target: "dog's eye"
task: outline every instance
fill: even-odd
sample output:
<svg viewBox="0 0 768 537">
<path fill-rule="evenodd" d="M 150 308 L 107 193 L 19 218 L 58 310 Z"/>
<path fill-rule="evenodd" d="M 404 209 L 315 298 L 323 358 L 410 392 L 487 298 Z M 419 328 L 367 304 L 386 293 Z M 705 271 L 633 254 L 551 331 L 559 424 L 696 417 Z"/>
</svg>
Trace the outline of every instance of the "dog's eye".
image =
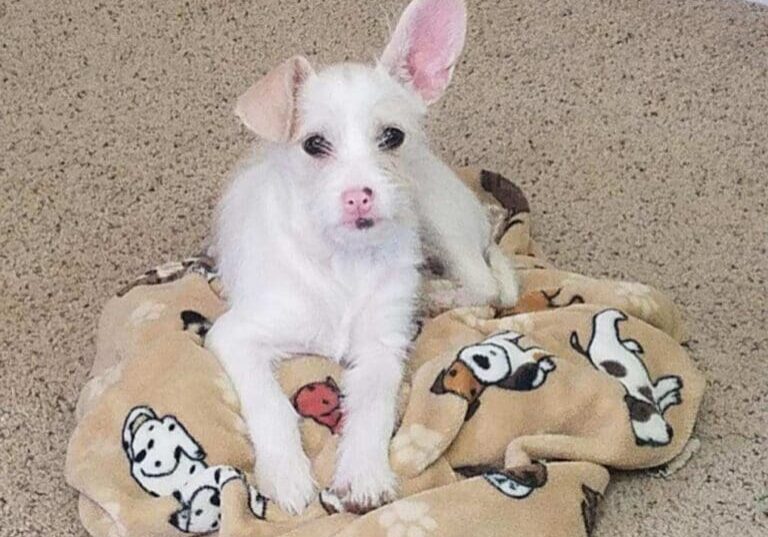
<svg viewBox="0 0 768 537">
<path fill-rule="evenodd" d="M 331 146 L 330 142 L 320 135 L 315 134 L 305 139 L 302 146 L 304 151 L 309 155 L 315 157 L 328 155 L 331 150 Z"/>
<path fill-rule="evenodd" d="M 385 151 L 395 149 L 401 146 L 404 142 L 405 134 L 402 130 L 394 127 L 389 127 L 384 129 L 379 139 L 378 146 L 380 149 Z"/>
</svg>

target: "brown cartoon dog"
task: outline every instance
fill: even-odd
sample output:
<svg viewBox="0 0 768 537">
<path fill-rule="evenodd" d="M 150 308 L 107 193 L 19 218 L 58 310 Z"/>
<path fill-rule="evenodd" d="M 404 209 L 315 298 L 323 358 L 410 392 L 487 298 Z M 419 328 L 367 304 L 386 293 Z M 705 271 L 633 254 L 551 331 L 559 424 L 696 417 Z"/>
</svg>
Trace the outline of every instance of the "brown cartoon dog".
<svg viewBox="0 0 768 537">
<path fill-rule="evenodd" d="M 465 399 L 469 403 L 465 420 L 471 419 L 479 406 L 479 397 L 489 385 L 513 391 L 528 391 L 540 387 L 556 366 L 551 357 L 537 347 L 524 348 L 519 344 L 523 336 L 514 332 L 509 331 L 494 335 L 478 343 L 461 349 L 453 363 L 439 374 L 431 388 L 432 393 L 439 394 L 452 393 Z"/>
</svg>

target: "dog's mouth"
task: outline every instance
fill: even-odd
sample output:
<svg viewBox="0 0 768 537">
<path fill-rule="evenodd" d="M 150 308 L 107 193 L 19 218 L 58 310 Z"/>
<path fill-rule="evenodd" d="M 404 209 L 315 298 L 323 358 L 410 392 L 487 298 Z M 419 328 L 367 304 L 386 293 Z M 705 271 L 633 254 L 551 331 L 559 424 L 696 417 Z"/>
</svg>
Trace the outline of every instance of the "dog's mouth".
<svg viewBox="0 0 768 537">
<path fill-rule="evenodd" d="M 354 227 L 359 230 L 362 230 L 372 228 L 375 224 L 375 220 L 371 218 L 365 218 L 361 217 L 354 221 Z"/>
<path fill-rule="evenodd" d="M 367 217 L 359 217 L 355 219 L 343 221 L 341 224 L 342 227 L 354 232 L 359 231 L 366 231 L 380 226 L 385 219 L 380 217 Z"/>
</svg>

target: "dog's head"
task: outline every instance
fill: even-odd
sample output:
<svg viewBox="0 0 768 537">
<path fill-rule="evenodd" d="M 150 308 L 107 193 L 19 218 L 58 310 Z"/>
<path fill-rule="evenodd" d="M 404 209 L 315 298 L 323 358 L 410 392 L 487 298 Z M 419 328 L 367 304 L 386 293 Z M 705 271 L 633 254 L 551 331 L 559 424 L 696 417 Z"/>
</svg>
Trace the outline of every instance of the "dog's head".
<svg viewBox="0 0 768 537">
<path fill-rule="evenodd" d="M 167 416 L 159 419 L 150 407 L 139 406 L 132 409 L 125 421 L 123 432 L 123 448 L 132 466 L 143 477 L 155 478 L 172 474 L 177 468 L 181 459 L 185 458 L 194 461 L 202 461 L 205 457 L 205 452 L 174 416 Z"/>
<path fill-rule="evenodd" d="M 413 185 L 420 180 L 411 169 L 429 150 L 423 126 L 426 106 L 439 98 L 447 87 L 464 43 L 466 13 L 463 0 L 413 0 L 406 9 L 376 65 L 340 64 L 315 71 L 306 59 L 299 56 L 291 58 L 269 72 L 240 97 L 235 111 L 246 126 L 263 139 L 272 143 L 271 150 L 278 153 L 285 180 L 292 182 L 319 230 L 336 242 L 352 244 L 382 241 L 401 225 L 414 225 Z"/>
</svg>

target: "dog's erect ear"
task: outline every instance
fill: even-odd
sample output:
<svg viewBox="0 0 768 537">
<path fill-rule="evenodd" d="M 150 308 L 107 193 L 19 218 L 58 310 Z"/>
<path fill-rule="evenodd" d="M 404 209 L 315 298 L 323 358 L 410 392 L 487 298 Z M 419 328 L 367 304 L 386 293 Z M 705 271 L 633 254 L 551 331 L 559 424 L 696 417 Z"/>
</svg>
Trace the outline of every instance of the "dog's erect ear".
<svg viewBox="0 0 768 537">
<path fill-rule="evenodd" d="M 273 142 L 286 142 L 294 139 L 298 130 L 297 96 L 302 85 L 314 72 L 308 61 L 300 56 L 294 56 L 273 69 L 240 96 L 235 107 L 235 113 L 249 129 L 260 137 Z"/>
<path fill-rule="evenodd" d="M 464 0 L 412 0 L 403 13 L 381 58 L 381 63 L 391 75 L 421 96 L 425 103 L 430 104 L 438 100 L 448 85 L 464 44 L 466 29 L 466 12 Z"/>
</svg>

